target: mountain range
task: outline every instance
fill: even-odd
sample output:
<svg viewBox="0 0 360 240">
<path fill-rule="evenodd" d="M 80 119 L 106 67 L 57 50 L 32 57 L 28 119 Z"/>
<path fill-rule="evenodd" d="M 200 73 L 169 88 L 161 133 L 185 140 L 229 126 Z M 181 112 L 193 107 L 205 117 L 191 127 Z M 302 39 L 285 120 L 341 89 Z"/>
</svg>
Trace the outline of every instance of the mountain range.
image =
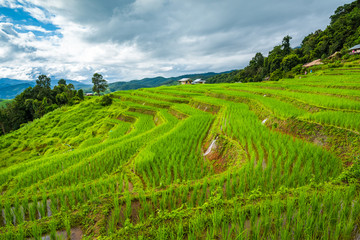
<svg viewBox="0 0 360 240">
<path fill-rule="evenodd" d="M 139 80 L 134 80 L 126 82 L 118 82 L 110 83 L 109 85 L 109 89 L 112 93 L 113 92 L 121 90 L 127 90 L 143 88 L 148 88 L 161 86 L 165 86 L 175 85 L 178 83 L 177 81 L 183 78 L 188 78 L 195 79 L 200 78 L 204 80 L 205 80 L 216 75 L 217 75 L 230 72 L 232 71 L 226 71 L 228 72 L 216 73 L 212 72 L 196 74 L 190 74 L 173 77 L 166 78 L 160 76 L 152 78 L 146 78 Z"/>
<path fill-rule="evenodd" d="M 140 80 L 122 81 L 114 82 L 109 84 L 109 91 L 113 92 L 121 90 L 129 90 L 134 89 L 156 87 L 166 85 L 174 85 L 182 78 L 190 78 L 194 79 L 196 78 L 200 78 L 205 80 L 216 75 L 230 72 L 232 71 L 226 71 L 228 72 L 216 73 L 212 72 L 196 74 L 181 75 L 181 76 L 166 78 L 161 76 L 152 78 L 145 78 Z M 12 99 L 14 98 L 28 87 L 34 87 L 37 81 L 19 80 L 7 78 L 0 78 L 0 99 Z M 68 84 L 70 83 L 74 85 L 75 89 L 82 89 L 86 92 L 92 92 L 92 85 L 83 83 L 77 81 L 69 80 L 65 80 Z M 57 85 L 57 80 L 52 80 L 51 88 Z"/>
</svg>

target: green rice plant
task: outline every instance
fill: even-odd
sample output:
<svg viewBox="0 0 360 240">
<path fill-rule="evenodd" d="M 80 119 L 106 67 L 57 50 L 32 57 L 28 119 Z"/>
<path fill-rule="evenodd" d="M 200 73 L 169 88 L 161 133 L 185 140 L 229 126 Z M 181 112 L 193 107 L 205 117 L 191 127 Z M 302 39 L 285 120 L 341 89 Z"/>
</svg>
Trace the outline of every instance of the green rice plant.
<svg viewBox="0 0 360 240">
<path fill-rule="evenodd" d="M 192 224 L 189 224 L 189 231 L 187 235 L 188 236 L 188 240 L 195 240 L 197 239 L 195 230 Z"/>
<path fill-rule="evenodd" d="M 167 202 L 168 196 L 166 192 L 164 191 L 161 196 L 160 201 L 159 199 L 160 205 L 159 203 L 160 207 L 160 210 L 164 211 L 167 210 Z"/>
<path fill-rule="evenodd" d="M 57 199 L 55 194 L 51 194 L 50 197 L 50 206 L 51 214 L 53 215 L 57 214 L 58 210 L 58 199 Z"/>
<path fill-rule="evenodd" d="M 205 168 L 200 165 L 199 167 L 195 168 L 195 164 L 202 163 L 198 160 L 199 156 L 198 148 L 191 147 L 196 143 L 198 138 L 203 138 L 204 128 L 209 127 L 210 116 L 203 116 L 203 113 L 198 112 L 186 107 L 186 106 L 181 105 L 183 111 L 198 113 L 196 117 L 198 120 L 194 119 L 191 121 L 191 117 L 187 119 L 178 127 L 161 138 L 157 140 L 156 144 L 151 145 L 137 156 L 136 161 L 136 168 L 139 173 L 143 172 L 146 169 L 150 169 L 147 164 L 152 164 L 153 173 L 155 174 L 154 183 L 158 186 L 165 183 L 169 183 L 174 180 L 171 169 L 177 168 L 183 168 L 179 171 L 181 179 L 192 178 L 198 178 L 204 175 L 204 173 L 197 174 L 195 171 L 193 176 L 185 176 L 185 174 L 192 171 L 185 170 L 184 168 L 189 169 L 197 169 L 201 171 Z M 172 156 L 165 155 L 167 149 L 174 148 Z M 184 153 L 187 153 L 191 161 L 184 162 Z M 186 145 L 175 144 L 180 141 L 189 143 Z M 199 123 L 201 126 L 194 125 L 194 123 Z M 146 178 L 150 179 L 149 174 Z M 162 176 L 162 180 L 160 179 L 160 175 Z M 194 134 L 190 134 L 191 131 Z M 198 135 L 194 135 L 195 132 Z M 173 144 L 169 144 L 170 141 Z M 167 172 L 166 169 L 170 169 Z M 160 166 L 156 168 L 155 166 Z"/>
<path fill-rule="evenodd" d="M 6 225 L 7 225 L 11 226 L 13 223 L 13 218 L 14 218 L 12 209 L 11 204 L 11 203 L 7 198 L 5 201 L 4 207 L 5 217 Z"/>
<path fill-rule="evenodd" d="M 360 110 L 360 103 L 353 100 L 343 98 L 335 96 L 329 96 L 317 94 L 309 93 L 302 93 L 289 91 L 269 89 L 268 88 L 246 87 L 246 91 L 264 94 L 270 94 L 276 96 L 286 97 L 290 99 L 295 99 L 302 102 L 313 105 L 321 107 L 339 109 Z"/>
<path fill-rule="evenodd" d="M 211 217 L 212 223 L 212 227 L 213 227 L 215 232 L 216 232 L 220 229 L 222 221 L 223 221 L 224 213 L 224 212 L 217 208 L 215 208 L 212 212 Z"/>
<path fill-rule="evenodd" d="M 25 191 L 24 196 L 21 201 L 21 206 L 23 211 L 24 219 L 24 220 L 28 217 L 29 211 L 29 202 L 28 193 L 26 192 Z"/>
<path fill-rule="evenodd" d="M 57 238 L 57 233 L 56 231 L 57 225 L 56 221 L 52 220 L 52 222 L 51 220 L 49 224 L 50 232 L 50 239 L 52 240 L 56 240 Z"/>
<path fill-rule="evenodd" d="M 70 238 L 71 234 L 71 223 L 68 215 L 64 215 L 66 216 L 63 216 L 63 223 L 65 227 L 68 238 Z"/>
<path fill-rule="evenodd" d="M 32 235 L 35 240 L 40 240 L 42 235 L 42 231 L 41 226 L 40 228 L 37 224 L 33 224 L 31 231 Z"/>
<path fill-rule="evenodd" d="M 226 183 L 226 190 L 225 188 L 226 193 L 226 197 L 229 199 L 231 199 L 233 195 L 232 190 L 232 186 L 231 188 L 232 182 L 230 173 L 227 174 Z"/>
<path fill-rule="evenodd" d="M 24 229 L 22 225 L 19 225 L 18 228 L 15 239 L 17 240 L 21 240 L 25 239 L 25 234 Z"/>
<path fill-rule="evenodd" d="M 196 205 L 197 200 L 198 196 L 198 190 L 200 186 L 198 184 L 196 185 L 195 185 L 192 191 L 191 197 L 190 200 L 190 205 L 191 207 L 195 207 Z"/>
<path fill-rule="evenodd" d="M 46 199 L 45 197 L 45 202 L 42 198 L 41 201 L 37 202 L 37 206 L 40 217 L 41 218 L 47 217 L 46 216 L 47 208 Z"/>
<path fill-rule="evenodd" d="M 177 240 L 184 239 L 184 234 L 185 236 L 184 230 L 183 223 L 181 219 L 177 226 L 176 233 L 176 238 Z"/>
<path fill-rule="evenodd" d="M 198 200 L 198 205 L 203 205 L 205 202 L 207 197 L 208 181 L 206 177 L 205 180 L 201 187 L 202 190 L 201 191 L 200 198 Z"/>
<path fill-rule="evenodd" d="M 30 204 L 29 202 L 29 218 L 31 221 L 35 221 L 37 218 L 37 209 L 36 204 L 35 202 L 31 202 Z"/>
<path fill-rule="evenodd" d="M 11 227 L 9 225 L 6 229 L 7 231 L 3 234 L 2 238 L 7 240 L 8 239 L 14 239 L 16 236 L 14 232 L 14 229 Z"/>
<path fill-rule="evenodd" d="M 125 216 L 126 220 L 128 218 L 130 218 L 132 209 L 131 200 L 131 196 L 129 192 L 127 192 L 129 191 L 125 192 L 125 201 L 126 205 Z"/>
<path fill-rule="evenodd" d="M 115 214 L 112 214 L 110 217 L 109 223 L 108 226 L 108 235 L 110 235 L 114 233 L 116 228 L 116 218 Z"/>
<path fill-rule="evenodd" d="M 15 216 L 17 226 L 18 225 L 20 224 L 23 223 L 24 219 L 23 209 L 22 209 L 19 198 L 18 197 L 17 195 L 15 198 L 15 202 L 13 211 Z"/>
<path fill-rule="evenodd" d="M 154 239 L 160 240 L 164 240 L 168 239 L 169 235 L 169 233 L 167 227 L 163 226 L 164 227 L 159 227 L 156 232 L 156 238 Z"/>
<path fill-rule="evenodd" d="M 303 118 L 312 121 L 323 124 L 331 125 L 348 129 L 355 131 L 360 131 L 360 113 L 351 112 L 331 111 L 323 111 L 315 113 L 304 115 Z"/>
<path fill-rule="evenodd" d="M 84 195 L 83 193 L 85 192 L 81 191 L 74 191 L 75 197 L 75 201 L 76 201 L 78 205 L 84 203 Z"/>
<path fill-rule="evenodd" d="M 172 96 L 169 95 L 159 94 L 153 91 L 150 92 L 149 89 L 145 89 L 141 91 L 137 91 L 133 93 L 134 95 L 153 99 L 162 101 L 166 101 L 176 103 L 188 103 L 188 99 L 187 101 L 186 99 Z"/>
<path fill-rule="evenodd" d="M 69 191 L 66 193 L 66 197 L 68 202 L 71 209 L 75 209 L 76 203 L 76 201 L 73 195 L 73 192 Z"/>
</svg>

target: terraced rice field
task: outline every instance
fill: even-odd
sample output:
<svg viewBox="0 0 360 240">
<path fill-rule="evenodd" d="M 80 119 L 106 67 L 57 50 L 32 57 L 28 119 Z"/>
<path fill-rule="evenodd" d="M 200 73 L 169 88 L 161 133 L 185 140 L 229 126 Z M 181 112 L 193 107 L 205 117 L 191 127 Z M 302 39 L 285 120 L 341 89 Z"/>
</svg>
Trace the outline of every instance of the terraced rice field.
<svg viewBox="0 0 360 240">
<path fill-rule="evenodd" d="M 0 205 L 1 209 L 0 234 L 3 239 L 48 238 L 97 239 L 357 239 L 360 233 L 359 165 L 360 151 L 360 72 L 347 70 L 330 69 L 314 74 L 276 82 L 245 84 L 188 85 L 118 92 L 112 95 L 114 102 L 110 107 L 102 107 L 95 96 L 76 106 L 58 109 L 10 134 L 0 137 Z"/>
</svg>

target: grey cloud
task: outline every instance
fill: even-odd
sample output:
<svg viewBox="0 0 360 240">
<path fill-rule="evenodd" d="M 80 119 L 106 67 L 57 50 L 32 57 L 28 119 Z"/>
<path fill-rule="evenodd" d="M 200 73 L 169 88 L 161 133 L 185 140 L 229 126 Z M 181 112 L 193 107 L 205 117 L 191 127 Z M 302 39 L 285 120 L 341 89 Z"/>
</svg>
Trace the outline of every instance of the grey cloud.
<svg viewBox="0 0 360 240">
<path fill-rule="evenodd" d="M 63 1 L 63 7 L 54 9 L 60 14 L 77 23 L 91 26 L 91 32 L 83 36 L 88 41 L 96 43 L 107 41 L 121 43 L 134 42 L 144 51 L 152 53 L 156 57 L 164 57 L 179 56 L 183 52 L 194 51 L 198 54 L 206 54 L 216 50 L 220 46 L 231 46 L 236 48 L 223 47 L 226 53 L 237 52 L 262 39 L 266 38 L 270 40 L 266 34 L 270 28 L 280 34 L 284 32 L 299 31 L 305 35 L 308 29 L 315 30 L 320 27 L 324 27 L 328 22 L 328 18 L 337 6 L 349 1 L 330 0 L 326 1 L 305 0 L 297 1 L 280 0 L 270 1 L 261 0 L 251 1 L 227 0 L 223 1 L 215 0 L 184 0 L 180 1 L 170 0 L 127 0 L 123 1 L 111 0 L 103 1 L 91 0 Z M 183 37 L 198 38 L 203 41 L 187 43 L 178 41 Z M 313 14 L 316 18 L 314 22 L 302 22 L 303 18 Z M 218 38 L 212 39 L 215 35 L 218 37 L 221 32 L 222 39 Z M 288 21 L 294 23 L 290 26 L 286 26 Z M 151 5 L 157 6 L 152 8 Z M 211 43 L 213 39 L 215 43 Z"/>
<path fill-rule="evenodd" d="M 90 31 L 83 33 L 78 33 L 77 37 L 88 43 L 95 45 L 110 42 L 118 46 L 133 45 L 147 57 L 139 60 L 130 59 L 127 63 L 120 66 L 112 65 L 103 65 L 109 77 L 117 80 L 132 71 L 136 74 L 144 72 L 156 75 L 160 74 L 175 75 L 188 72 L 219 71 L 244 67 L 256 52 L 261 52 L 265 54 L 274 46 L 281 43 L 282 38 L 288 34 L 293 36 L 292 45 L 298 45 L 304 36 L 320 28 L 324 28 L 329 22 L 329 17 L 339 5 L 352 2 L 349 0 L 329 0 L 325 1 L 307 0 L 290 1 L 286 0 L 256 0 L 252 1 L 246 0 L 108 0 L 104 1 L 92 0 L 66 0 L 60 1 L 40 0 L 35 1 L 54 15 L 63 17 L 69 21 L 87 27 Z M 95 69 L 89 70 L 80 68 L 77 72 L 84 74 Z M 148 63 L 144 68 L 143 62 Z M 0 42 L 2 37 L 0 30 Z M 83 63 L 73 63 L 79 65 Z M 162 68 L 171 70 L 161 70 Z"/>
<path fill-rule="evenodd" d="M 215 51 L 222 53 L 238 52 L 249 48 L 253 49 L 257 42 L 266 39 L 274 46 L 274 42 L 268 35 L 274 36 L 300 32 L 304 35 L 308 34 L 309 28 L 314 31 L 318 28 L 323 27 L 328 23 L 328 18 L 338 5 L 349 1 L 340 2 L 335 0 L 323 1 L 304 0 L 298 1 L 279 0 L 270 2 L 265 0 L 248 1 L 229 0 L 225 1 L 209 0 L 201 0 L 195 1 L 186 0 L 182 1 L 163 1 L 159 8 L 146 12 L 138 12 L 136 8 L 141 8 L 141 2 L 137 4 L 131 1 L 104 1 L 76 1 L 75 19 L 82 23 L 91 23 L 94 31 L 86 36 L 87 40 L 94 42 L 112 41 L 120 43 L 135 42 L 144 51 L 152 53 L 154 57 L 175 58 L 191 52 L 195 54 L 210 54 Z M 199 41 L 181 42 L 181 38 L 199 39 Z M 302 21 L 308 16 L 313 16 L 313 22 Z M 259 49 L 264 48 L 259 45 Z"/>
</svg>

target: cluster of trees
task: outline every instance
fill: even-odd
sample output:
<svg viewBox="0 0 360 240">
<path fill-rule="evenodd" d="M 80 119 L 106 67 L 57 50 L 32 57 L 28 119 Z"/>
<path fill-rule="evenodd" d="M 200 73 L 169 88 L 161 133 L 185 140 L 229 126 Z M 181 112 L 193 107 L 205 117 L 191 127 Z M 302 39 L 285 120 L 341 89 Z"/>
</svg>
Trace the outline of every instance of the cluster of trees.
<svg viewBox="0 0 360 240">
<path fill-rule="evenodd" d="M 65 105 L 72 105 L 81 101 L 84 99 L 84 94 L 82 89 L 78 90 L 75 90 L 73 84 L 67 84 L 64 79 L 59 80 L 57 85 L 51 90 L 51 79 L 45 75 L 40 75 L 36 81 L 36 85 L 34 87 L 30 87 L 24 90 L 21 94 L 17 95 L 13 101 L 4 108 L 0 108 L 0 121 L 1 131 L 0 135 L 18 129 L 22 124 L 40 117 L 49 112 L 54 110 L 59 107 Z"/>
<path fill-rule="evenodd" d="M 318 30 L 310 34 L 303 39 L 300 47 L 293 49 L 290 46 L 291 36 L 284 37 L 281 45 L 275 46 L 265 58 L 260 52 L 256 54 L 244 69 L 225 74 L 219 75 L 208 79 L 208 83 L 233 82 L 254 82 L 261 81 L 267 78 L 271 80 L 278 80 L 284 77 L 291 77 L 295 74 L 299 73 L 302 69 L 302 65 L 306 63 L 319 58 L 324 59 L 338 51 L 343 54 L 351 47 L 360 43 L 360 0 L 340 6 L 330 18 L 332 23 L 323 31 Z"/>
<path fill-rule="evenodd" d="M 45 75 L 40 75 L 36 81 L 36 85 L 34 87 L 30 87 L 24 90 L 21 94 L 17 95 L 11 103 L 7 104 L 7 108 L 0 108 L 0 135 L 5 134 L 16 129 L 20 128 L 21 124 L 26 123 L 42 116 L 64 105 L 72 105 L 84 100 L 84 93 L 82 89 L 76 90 L 73 84 L 67 84 L 65 79 L 59 79 L 58 84 L 51 90 L 51 79 Z M 101 74 L 95 73 L 92 78 L 93 87 L 93 91 L 100 95 L 100 93 L 106 90 L 108 86 L 106 81 Z M 108 97 L 101 99 L 101 105 L 106 106 L 112 104 L 112 99 Z"/>
</svg>

